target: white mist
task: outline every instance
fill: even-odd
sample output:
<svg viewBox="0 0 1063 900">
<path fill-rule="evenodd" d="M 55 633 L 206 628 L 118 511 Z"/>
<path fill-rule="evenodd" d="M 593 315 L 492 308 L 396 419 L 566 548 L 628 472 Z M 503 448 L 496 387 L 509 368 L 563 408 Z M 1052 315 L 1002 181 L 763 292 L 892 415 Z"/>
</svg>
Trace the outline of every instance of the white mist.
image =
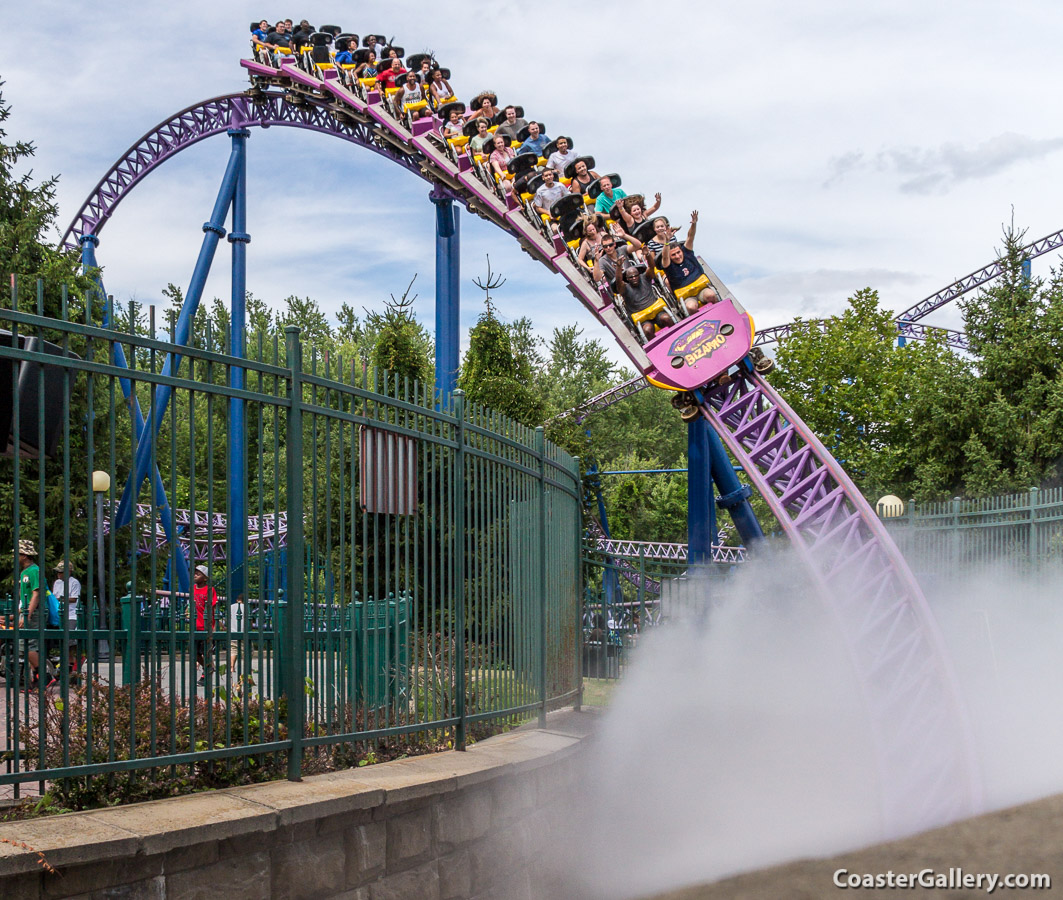
<svg viewBox="0 0 1063 900">
<path fill-rule="evenodd" d="M 872 734 L 845 644 L 825 604 L 798 581 L 799 563 L 785 552 L 771 562 L 757 561 L 731 580 L 698 615 L 646 633 L 607 713 L 561 841 L 574 895 L 618 899 L 640 897 L 681 885 L 708 881 L 795 858 L 825 856 L 898 835 L 883 833 Z M 987 810 L 1063 791 L 1063 602 L 1058 579 L 1027 584 L 1013 578 L 976 577 L 929 599 L 937 615 L 971 718 Z M 909 832 L 935 824 L 913 819 Z"/>
</svg>

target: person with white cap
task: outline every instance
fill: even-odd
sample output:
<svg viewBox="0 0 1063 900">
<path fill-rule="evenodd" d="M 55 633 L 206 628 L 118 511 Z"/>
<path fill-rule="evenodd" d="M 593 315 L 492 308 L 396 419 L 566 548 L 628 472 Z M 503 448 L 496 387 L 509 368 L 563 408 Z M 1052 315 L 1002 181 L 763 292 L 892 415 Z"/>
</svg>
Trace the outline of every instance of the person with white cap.
<svg viewBox="0 0 1063 900">
<path fill-rule="evenodd" d="M 208 582 L 209 571 L 206 565 L 196 566 L 193 578 L 193 602 L 195 610 L 195 631 L 208 633 L 202 639 L 194 636 L 196 665 L 200 673 L 196 683 L 203 686 L 211 671 L 212 650 L 211 635 L 215 627 L 215 613 L 218 602 L 217 594 Z M 210 604 L 210 611 L 208 617 L 207 610 L 208 600 Z"/>
<path fill-rule="evenodd" d="M 61 559 L 55 566 L 54 570 L 56 575 L 52 588 L 52 592 L 61 604 L 66 603 L 69 627 L 72 631 L 77 628 L 77 609 L 81 591 L 80 581 L 70 572 L 71 568 L 65 559 Z M 72 674 L 76 674 L 80 668 L 80 661 L 78 657 L 78 648 L 76 639 L 71 639 L 69 643 L 69 663 Z"/>
<path fill-rule="evenodd" d="M 52 588 L 52 593 L 59 599 L 60 603 L 65 601 L 67 605 L 67 617 L 71 624 L 70 628 L 76 628 L 77 616 L 77 607 L 81 592 L 81 582 L 70 572 L 71 568 L 65 560 L 61 560 L 53 567 L 56 575 Z"/>
</svg>

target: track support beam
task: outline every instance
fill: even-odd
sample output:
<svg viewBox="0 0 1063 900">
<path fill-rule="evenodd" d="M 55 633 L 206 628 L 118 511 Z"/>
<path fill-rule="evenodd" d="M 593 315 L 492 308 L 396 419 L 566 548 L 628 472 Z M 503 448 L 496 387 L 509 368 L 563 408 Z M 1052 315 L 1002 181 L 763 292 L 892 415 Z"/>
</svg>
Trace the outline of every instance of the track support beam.
<svg viewBox="0 0 1063 900">
<path fill-rule="evenodd" d="M 437 185 L 429 195 L 436 212 L 436 255 L 435 372 L 436 390 L 444 397 L 456 389 L 459 364 L 460 330 L 460 228 L 459 209 L 455 207 L 454 200 Z"/>
</svg>

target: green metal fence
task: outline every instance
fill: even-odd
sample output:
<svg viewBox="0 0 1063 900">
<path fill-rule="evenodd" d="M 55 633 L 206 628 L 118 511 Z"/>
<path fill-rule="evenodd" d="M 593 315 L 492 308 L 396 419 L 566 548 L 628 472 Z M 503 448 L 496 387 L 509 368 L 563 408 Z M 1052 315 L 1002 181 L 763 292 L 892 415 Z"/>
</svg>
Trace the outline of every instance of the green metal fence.
<svg viewBox="0 0 1063 900">
<path fill-rule="evenodd" d="M 613 679 L 619 677 L 632 658 L 642 637 L 647 631 L 678 618 L 698 619 L 706 615 L 713 602 L 716 589 L 734 570 L 738 562 L 717 562 L 692 568 L 686 560 L 647 557 L 644 546 L 634 542 L 615 542 L 621 548 L 605 554 L 595 541 L 589 541 L 583 547 L 584 585 L 582 621 L 583 633 L 581 670 L 584 677 Z"/>
<path fill-rule="evenodd" d="M 13 280 L 10 306 L 0 313 L 0 410 L 0 432 L 10 407 L 12 458 L 0 459 L 1 547 L 11 566 L 3 576 L 17 597 L 18 541 L 31 540 L 40 553 L 42 585 L 58 560 L 66 560 L 83 585 L 75 617 L 52 629 L 11 618 L 0 633 L 1 786 L 51 782 L 142 769 L 164 774 L 226 763 L 277 768 L 296 778 L 333 754 L 399 736 L 441 735 L 462 749 L 474 728 L 544 717 L 548 707 L 578 702 L 581 595 L 579 464 L 533 430 L 466 403 L 460 393 L 442 403 L 421 386 L 368 372 L 361 362 L 303 349 L 298 328 L 253 338 L 247 361 L 229 356 L 224 337 L 200 328 L 172 372 L 164 370 L 175 327 L 133 307 L 123 317 L 127 332 L 102 327 L 63 291 L 37 284 L 34 304 Z M 187 511 L 190 565 L 204 564 L 221 603 L 196 631 L 188 597 L 173 580 L 176 550 L 162 533 L 181 529 L 179 509 Z M 110 527 L 137 454 L 136 406 L 159 430 L 146 480 L 137 517 L 131 525 Z M 248 547 L 243 574 L 227 567 L 232 539 L 221 520 L 234 484 L 246 487 L 248 529 L 234 538 Z M 234 470 L 226 447 L 234 398 L 246 406 L 248 458 Z M 58 681 L 28 684 L 27 654 L 33 641 L 54 659 Z M 173 392 L 161 417 L 149 411 L 162 384 Z M 243 577 L 247 601 L 230 612 L 226 600 Z M 110 473 L 110 489 L 94 497 L 91 472 Z M 63 355 L 48 354 L 26 336 L 49 342 Z M 246 374 L 242 389 L 231 385 L 238 368 Z"/>
<path fill-rule="evenodd" d="M 883 521 L 917 575 L 929 582 L 967 576 L 990 568 L 1000 573 L 1030 574 L 1049 573 L 1063 565 L 1063 488 L 1043 489 L 1032 488 L 1028 491 L 995 497 L 971 500 L 956 498 L 949 501 L 919 504 L 908 502 L 902 515 L 883 516 Z"/>
</svg>

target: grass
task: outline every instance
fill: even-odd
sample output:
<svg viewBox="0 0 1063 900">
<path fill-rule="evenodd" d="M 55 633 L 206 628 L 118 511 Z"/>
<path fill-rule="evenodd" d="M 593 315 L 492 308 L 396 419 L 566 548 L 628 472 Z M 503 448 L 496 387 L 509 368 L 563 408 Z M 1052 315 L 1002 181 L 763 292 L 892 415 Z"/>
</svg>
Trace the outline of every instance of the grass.
<svg viewBox="0 0 1063 900">
<path fill-rule="evenodd" d="M 618 679 L 604 679 L 584 678 L 583 683 L 584 688 L 583 703 L 588 706 L 607 706 L 618 684 Z"/>
</svg>

